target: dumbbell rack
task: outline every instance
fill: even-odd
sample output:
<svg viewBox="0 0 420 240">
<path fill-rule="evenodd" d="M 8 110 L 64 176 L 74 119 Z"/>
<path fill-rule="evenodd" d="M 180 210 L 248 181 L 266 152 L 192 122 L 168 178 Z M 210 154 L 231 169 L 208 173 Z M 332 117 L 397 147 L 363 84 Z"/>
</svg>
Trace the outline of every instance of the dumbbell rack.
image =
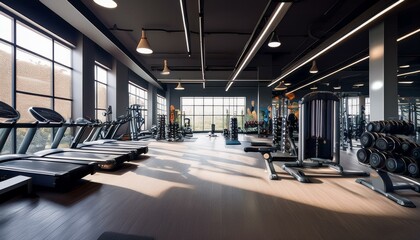
<svg viewBox="0 0 420 240">
<path fill-rule="evenodd" d="M 379 160 L 378 155 L 386 153 L 382 156 L 394 156 L 391 158 L 396 159 L 397 157 L 396 153 L 386 152 L 388 147 L 385 143 L 384 138 L 393 141 L 397 141 L 398 139 L 389 134 L 391 128 L 390 124 L 397 126 L 402 126 L 399 131 L 403 134 L 412 134 L 407 129 L 408 124 L 404 123 L 388 122 L 383 121 L 370 124 L 368 124 L 366 132 L 362 134 L 360 141 L 364 148 L 360 149 L 357 153 L 358 160 L 360 164 L 370 167 L 372 170 L 368 179 L 356 178 L 356 182 L 361 184 L 381 194 L 400 205 L 407 207 L 416 207 L 413 202 L 406 198 L 400 196 L 395 193 L 396 190 L 411 190 L 420 193 L 420 183 L 412 177 L 418 177 L 418 165 L 413 163 L 408 164 L 405 171 L 412 175 L 406 176 L 390 172 L 381 167 L 385 164 L 378 164 Z M 392 170 L 398 165 L 392 161 L 386 160 L 386 167 Z M 398 130 L 395 128 L 392 130 L 393 134 L 399 134 Z M 406 182 L 394 182 L 395 179 L 400 179 Z M 405 154 L 411 154 L 411 151 L 405 150 Z M 404 157 L 401 149 L 400 156 Z M 379 141 L 380 139 L 382 143 L 378 145 Z"/>
<path fill-rule="evenodd" d="M 166 139 L 168 141 L 181 141 L 182 139 L 182 134 L 180 134 L 180 132 L 179 123 L 175 122 L 176 123 L 172 123 L 168 124 L 167 128 L 167 132 Z"/>
<path fill-rule="evenodd" d="M 230 126 L 229 135 L 229 139 L 232 140 L 238 140 L 238 131 L 237 118 L 232 118 L 230 119 L 230 123 L 229 128 Z"/>
<path fill-rule="evenodd" d="M 166 115 L 160 115 L 158 116 L 157 129 L 156 140 L 161 140 L 165 139 L 165 133 L 166 119 Z"/>
</svg>

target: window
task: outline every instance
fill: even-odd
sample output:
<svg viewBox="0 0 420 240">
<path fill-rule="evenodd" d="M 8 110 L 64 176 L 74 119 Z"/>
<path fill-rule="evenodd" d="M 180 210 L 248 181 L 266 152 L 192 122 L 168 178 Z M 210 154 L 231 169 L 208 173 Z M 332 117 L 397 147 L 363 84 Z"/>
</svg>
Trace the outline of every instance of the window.
<svg viewBox="0 0 420 240">
<path fill-rule="evenodd" d="M 34 118 L 28 113 L 28 108 L 34 106 L 50 108 L 54 109 L 67 119 L 72 117 L 72 67 L 71 63 L 72 49 L 47 34 L 49 33 L 39 31 L 27 24 L 18 20 L 14 21 L 13 17 L 0 12 L 0 51 L 0 100 L 12 105 L 14 99 L 16 99 L 14 107 L 19 111 L 21 115 L 20 122 L 33 122 Z M 34 152 L 45 148 L 51 139 L 52 129 L 41 129 L 37 134 L 34 139 L 28 152 Z M 13 152 L 16 146 L 20 146 L 27 129 L 18 129 L 11 134 L 15 136 L 16 142 L 12 142 L 10 137 L 2 152 Z M 15 39 L 13 32 L 16 28 Z"/>
<path fill-rule="evenodd" d="M 95 65 L 95 118 L 100 120 L 102 121 L 106 121 L 106 116 L 103 115 L 104 112 L 106 112 L 108 104 L 107 99 L 108 82 L 107 79 L 107 70 L 99 65 Z"/>
<path fill-rule="evenodd" d="M 157 115 L 167 115 L 167 109 L 166 98 L 163 97 L 159 95 L 157 95 Z"/>
<path fill-rule="evenodd" d="M 348 97 L 348 114 L 351 115 L 358 115 L 359 113 L 359 97 Z"/>
<path fill-rule="evenodd" d="M 181 110 L 184 118 L 190 118 L 192 127 L 194 131 L 211 131 L 211 124 L 215 124 L 215 129 L 218 131 L 228 128 L 230 117 L 236 117 L 238 120 L 238 125 L 239 127 L 243 126 L 245 107 L 245 97 L 181 97 Z"/>
<path fill-rule="evenodd" d="M 137 85 L 132 82 L 129 82 L 129 105 L 136 104 L 141 105 L 145 111 L 142 111 L 142 115 L 145 120 L 145 124 L 142 126 L 141 130 L 143 130 L 147 129 L 147 120 L 146 122 L 147 116 L 148 96 L 148 92 L 143 88 Z"/>
<path fill-rule="evenodd" d="M 369 121 L 370 117 L 370 99 L 371 98 L 367 97 L 365 99 L 365 117 L 366 119 L 364 120 Z"/>
</svg>

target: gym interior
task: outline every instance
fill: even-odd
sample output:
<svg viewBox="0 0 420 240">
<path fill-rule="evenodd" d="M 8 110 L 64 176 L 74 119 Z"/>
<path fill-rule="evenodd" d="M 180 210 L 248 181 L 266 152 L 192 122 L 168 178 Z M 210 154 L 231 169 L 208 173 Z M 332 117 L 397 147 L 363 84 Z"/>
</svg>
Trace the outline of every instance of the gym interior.
<svg viewBox="0 0 420 240">
<path fill-rule="evenodd" d="M 0 239 L 101 239 L 379 239 L 420 239 L 420 118 L 418 108 L 420 102 L 420 0 L 292 0 L 288 1 L 192 0 L 169 1 L 79 0 L 0 0 Z"/>
</svg>

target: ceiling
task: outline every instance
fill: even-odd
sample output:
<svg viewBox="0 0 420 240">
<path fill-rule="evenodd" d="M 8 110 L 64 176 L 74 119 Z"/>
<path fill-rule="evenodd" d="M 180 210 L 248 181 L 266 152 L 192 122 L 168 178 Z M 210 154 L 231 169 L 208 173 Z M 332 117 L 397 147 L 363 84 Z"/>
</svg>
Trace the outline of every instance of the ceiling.
<svg viewBox="0 0 420 240">
<path fill-rule="evenodd" d="M 179 81 L 186 82 L 202 82 L 199 25 L 199 5 L 201 1 L 203 17 L 205 73 L 206 87 L 226 87 L 244 51 L 250 49 L 248 42 L 253 43 L 261 32 L 280 1 L 252 0 L 185 0 L 191 41 L 191 56 L 188 56 L 179 1 L 157 0 L 115 0 L 119 6 L 113 9 L 108 9 L 95 4 L 92 0 L 68 1 L 78 12 L 71 13 L 74 17 L 83 16 L 97 29 L 117 46 L 136 64 L 160 84 L 174 84 Z M 389 5 L 397 1 L 359 0 L 297 0 L 291 1 L 291 6 L 275 29 L 282 44 L 277 48 L 268 48 L 267 39 L 231 87 L 254 86 L 258 83 L 265 86 L 285 72 L 298 62 L 306 58 L 340 32 L 342 28 L 356 20 L 369 9 L 379 4 Z M 309 73 L 310 63 L 306 64 L 286 77 L 284 81 L 292 83 L 289 90 L 309 82 L 345 65 L 358 58 L 368 55 L 368 46 L 369 42 L 368 29 L 372 24 L 316 59 L 319 72 L 314 75 Z M 398 20 L 398 37 L 420 28 L 420 1 L 406 0 L 386 16 L 396 16 Z M 368 82 L 368 61 L 365 61 L 321 81 L 326 88 L 336 85 L 341 85 L 349 91 L 360 91 L 352 87 L 354 83 Z M 410 64 L 410 69 L 400 69 L 400 71 L 420 70 L 420 32 L 412 37 L 398 43 L 398 65 Z M 148 40 L 154 52 L 150 55 L 143 55 L 136 52 L 136 47 L 140 38 L 142 29 L 145 29 Z M 161 75 L 165 58 L 172 73 L 167 76 Z M 417 80 L 417 84 L 410 86 L 420 86 L 420 75 L 409 75 L 407 79 Z M 53 1 L 40 0 L 49 7 Z M 115 26 L 129 31 L 114 30 Z"/>
</svg>

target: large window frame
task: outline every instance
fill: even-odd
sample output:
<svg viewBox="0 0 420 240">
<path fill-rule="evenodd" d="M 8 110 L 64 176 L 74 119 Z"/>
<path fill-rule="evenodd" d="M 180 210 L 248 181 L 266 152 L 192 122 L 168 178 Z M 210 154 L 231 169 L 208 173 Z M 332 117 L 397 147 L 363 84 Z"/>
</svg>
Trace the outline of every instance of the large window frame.
<svg viewBox="0 0 420 240">
<path fill-rule="evenodd" d="M 180 104 L 181 102 L 181 111 L 184 118 L 190 118 L 193 130 L 198 132 L 203 131 L 211 131 L 211 124 L 215 124 L 215 130 L 219 131 L 229 127 L 229 122 L 231 117 L 236 117 L 238 121 L 238 127 L 243 127 L 245 109 L 246 105 L 246 97 L 181 97 Z"/>
<path fill-rule="evenodd" d="M 148 105 L 148 91 L 144 88 L 130 81 L 129 82 L 129 105 L 138 104 L 142 106 L 145 111 L 142 111 L 142 115 L 144 119 L 144 124 L 141 128 L 141 130 L 143 130 L 147 129 L 147 121 L 148 113 L 147 109 Z"/>
<path fill-rule="evenodd" d="M 106 121 L 106 117 L 103 113 L 107 112 L 108 102 L 108 71 L 109 70 L 97 63 L 95 63 L 94 69 L 94 73 L 95 95 L 95 119 L 98 119 L 102 121 Z"/>
<path fill-rule="evenodd" d="M 166 98 L 158 94 L 157 95 L 157 99 L 156 97 L 157 105 L 157 113 L 158 117 L 160 115 L 165 115 L 166 117 L 167 113 L 167 103 Z"/>
<path fill-rule="evenodd" d="M 70 119 L 72 115 L 73 96 L 72 91 L 72 46 L 70 46 L 50 33 L 37 27 L 29 21 L 23 20 L 16 16 L 0 9 L 0 25 L 2 29 L 0 36 L 0 61 L 5 64 L 0 71 L 0 82 L 2 86 L 0 90 L 1 100 L 9 104 L 18 110 L 21 114 L 20 122 L 34 122 L 33 117 L 27 112 L 30 106 L 48 107 L 57 111 L 66 119 Z M 43 149 L 50 142 L 45 139 L 51 139 L 51 130 L 43 129 L 38 132 L 28 153 Z M 15 152 L 17 147 L 23 139 L 26 129 L 18 129 L 13 131 L 4 148 L 3 153 Z"/>
</svg>

